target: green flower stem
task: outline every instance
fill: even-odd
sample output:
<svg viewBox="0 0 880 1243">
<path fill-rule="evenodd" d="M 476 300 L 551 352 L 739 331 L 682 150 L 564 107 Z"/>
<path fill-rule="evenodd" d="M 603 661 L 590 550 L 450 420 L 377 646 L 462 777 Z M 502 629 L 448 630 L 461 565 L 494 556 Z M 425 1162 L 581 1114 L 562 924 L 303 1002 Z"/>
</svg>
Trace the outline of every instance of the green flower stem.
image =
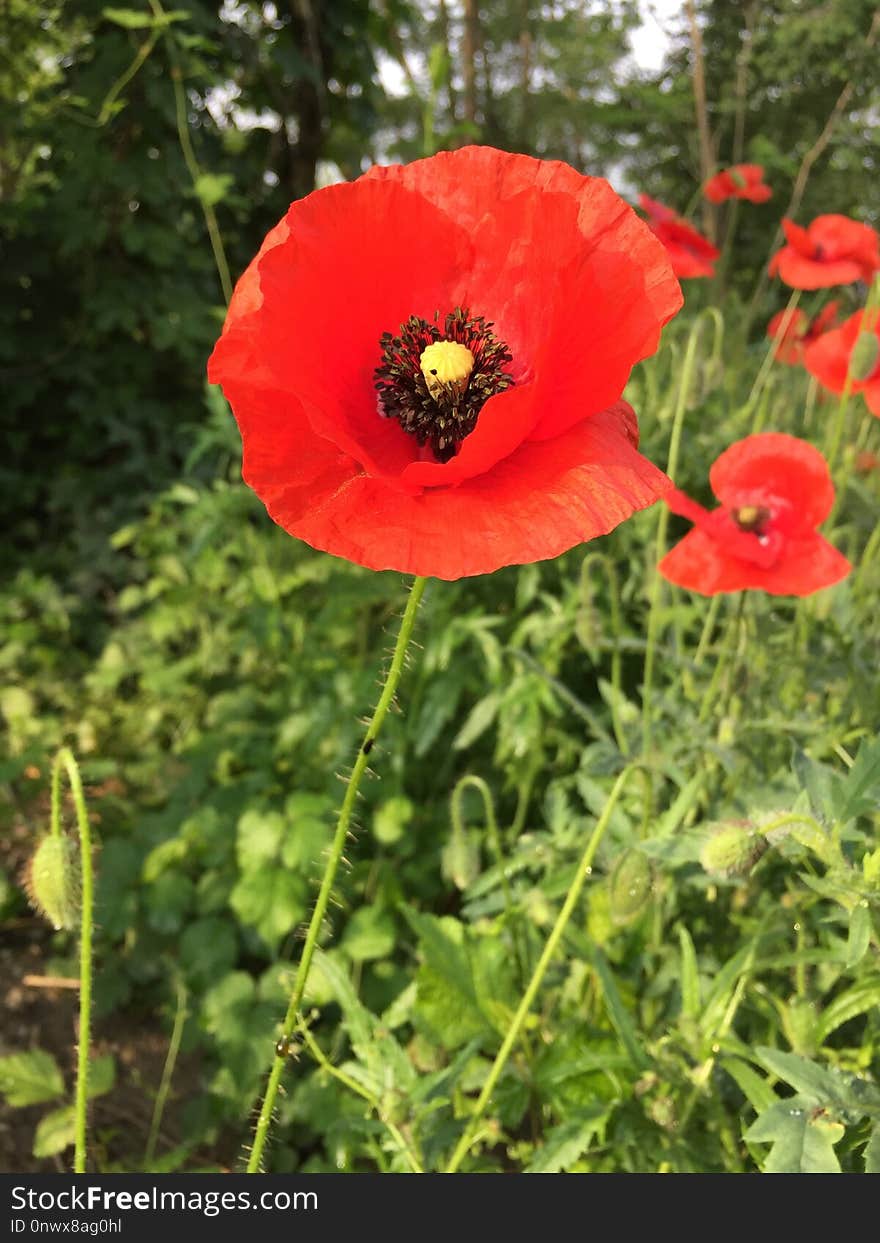
<svg viewBox="0 0 880 1243">
<path fill-rule="evenodd" d="M 324 919 L 347 837 L 361 781 L 368 764 L 368 755 L 378 735 L 396 692 L 404 666 L 406 653 L 413 631 L 417 613 L 428 580 L 422 576 L 414 580 L 406 605 L 384 687 L 366 730 L 364 741 L 359 750 L 346 791 L 316 902 L 307 931 L 303 952 L 297 970 L 290 1000 L 282 1027 L 282 1038 L 289 1039 L 295 1028 L 321 926 Z M 263 1155 L 285 1062 L 283 1058 L 276 1056 L 269 1075 L 266 1091 L 255 1130 L 254 1141 L 247 1167 L 247 1173 L 260 1173 Z"/>
<path fill-rule="evenodd" d="M 694 656 L 694 666 L 699 667 L 702 663 L 714 629 L 722 600 L 722 595 L 718 593 L 711 597 L 698 644 Z"/>
<path fill-rule="evenodd" d="M 301 1022 L 296 1029 L 309 1051 L 321 1068 L 367 1102 L 379 1118 L 406 1157 L 413 1173 L 424 1173 L 423 1167 L 414 1149 L 398 1126 L 383 1114 L 381 1103 L 367 1088 L 330 1062 L 306 1025 Z"/>
<path fill-rule="evenodd" d="M 181 1044 L 187 1013 L 187 989 L 182 979 L 178 978 L 176 988 L 176 1002 L 175 1017 L 159 1088 L 156 1097 L 144 1159 L 145 1170 L 149 1171 L 153 1163 L 156 1146 L 173 1075 Z"/>
<path fill-rule="evenodd" d="M 660 504 L 658 515 L 655 542 L 655 553 L 648 622 L 642 693 L 642 755 L 647 759 L 651 744 L 653 671 L 657 636 L 662 579 L 656 568 L 665 553 L 669 516 L 666 504 Z M 697 349 L 702 321 L 698 320 L 692 329 L 688 340 L 681 372 L 681 378 L 673 421 L 666 473 L 674 480 L 677 468 L 684 414 L 696 360 Z M 651 798 L 646 798 L 646 806 L 650 809 Z"/>
<path fill-rule="evenodd" d="M 502 844 L 491 790 L 483 778 L 472 774 L 460 778 L 453 790 L 451 800 L 451 814 L 454 835 L 462 842 L 465 838 L 464 822 L 461 811 L 461 801 L 465 790 L 470 787 L 476 790 L 482 798 L 489 842 L 500 876 L 506 919 L 510 926 L 518 981 L 523 985 L 525 978 L 525 958 L 515 914 L 515 906 L 507 872 Z"/>
<path fill-rule="evenodd" d="M 454 1173 L 476 1140 L 483 1117 L 501 1074 L 520 1035 L 531 1007 L 577 903 L 584 885 L 592 869 L 592 862 L 623 788 L 635 765 L 628 765 L 617 777 L 605 806 L 580 860 L 562 906 L 529 982 L 476 1103 L 475 1108 L 447 1166 L 446 1173 Z"/>
<path fill-rule="evenodd" d="M 228 305 L 233 291 L 232 281 L 221 233 L 213 206 L 199 191 L 198 184 L 202 174 L 190 137 L 182 72 L 177 57 L 173 37 L 166 40 L 170 62 L 170 74 L 174 91 L 176 124 L 181 151 L 203 214 L 224 299 Z M 158 20 L 166 19 L 166 14 L 160 0 L 148 0 L 154 15 Z"/>
<path fill-rule="evenodd" d="M 80 923 L 80 1007 L 77 1058 L 77 1073 L 74 1109 L 75 1129 L 74 1173 L 84 1173 L 86 1169 L 86 1141 L 92 981 L 93 868 L 90 828 L 79 770 L 72 752 L 65 747 L 58 752 L 52 767 L 51 786 L 50 833 L 54 836 L 61 836 L 60 795 L 61 769 L 65 769 L 74 799 L 79 838 L 82 893 Z"/>
<path fill-rule="evenodd" d="M 743 408 L 746 412 L 751 411 L 757 403 L 774 360 L 774 354 L 778 343 L 784 336 L 796 310 L 802 291 L 798 290 L 793 290 L 785 309 L 779 325 L 768 347 L 762 364 Z"/>
<path fill-rule="evenodd" d="M 829 468 L 832 474 L 836 465 L 845 426 L 845 420 L 854 381 L 854 377 L 848 367 L 846 380 L 839 401 L 830 444 L 826 454 Z M 880 296 L 880 280 L 874 280 L 859 322 L 859 331 L 871 331 L 877 320 L 876 309 Z M 842 493 L 843 487 L 838 492 L 838 500 Z"/>
<path fill-rule="evenodd" d="M 878 524 L 872 533 L 859 560 L 853 581 L 853 594 L 858 595 L 865 586 L 867 578 L 873 567 L 873 563 L 880 549 L 880 524 Z"/>
<path fill-rule="evenodd" d="M 698 722 L 703 723 L 708 719 L 710 710 L 714 703 L 723 675 L 728 671 L 739 643 L 741 621 L 745 602 L 745 592 L 739 592 L 735 609 L 728 622 L 723 648 L 719 655 L 712 677 L 703 698 L 698 715 Z"/>
<path fill-rule="evenodd" d="M 611 663 L 612 700 L 611 704 L 612 726 L 619 750 L 624 757 L 629 755 L 629 746 L 620 716 L 620 707 L 622 700 L 622 656 L 620 644 L 622 633 L 619 580 L 616 568 L 612 560 L 603 553 L 594 552 L 584 558 L 581 569 L 581 596 L 587 598 L 589 571 L 594 563 L 601 565 L 605 572 L 608 585 L 611 621 L 613 640 Z"/>
</svg>

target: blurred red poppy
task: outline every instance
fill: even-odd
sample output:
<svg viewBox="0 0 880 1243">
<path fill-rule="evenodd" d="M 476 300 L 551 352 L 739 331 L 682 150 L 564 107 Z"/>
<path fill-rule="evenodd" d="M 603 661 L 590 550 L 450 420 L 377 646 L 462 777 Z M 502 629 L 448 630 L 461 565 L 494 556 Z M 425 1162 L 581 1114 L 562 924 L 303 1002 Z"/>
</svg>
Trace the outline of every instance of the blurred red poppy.
<svg viewBox="0 0 880 1243">
<path fill-rule="evenodd" d="M 767 338 L 777 339 L 774 356 L 778 361 L 790 365 L 795 365 L 803 362 L 805 347 L 834 326 L 840 305 L 839 301 L 833 299 L 812 320 L 799 308 L 795 308 L 789 315 L 784 331 L 779 335 L 783 325 L 786 321 L 786 310 L 779 311 L 771 319 L 767 327 Z"/>
<path fill-rule="evenodd" d="M 780 432 L 751 435 L 729 447 L 716 461 L 710 470 L 710 484 L 721 506 L 710 512 L 676 489 L 664 498 L 672 511 L 691 520 L 695 526 L 659 563 L 659 572 L 672 583 L 707 596 L 756 588 L 775 595 L 804 596 L 840 581 L 851 570 L 850 562 L 815 530 L 831 511 L 835 491 L 824 457 L 811 444 Z"/>
<path fill-rule="evenodd" d="M 851 316 L 839 327 L 825 334 L 806 348 L 804 361 L 808 371 L 827 389 L 835 393 L 842 393 L 849 377 L 850 392 L 863 395 L 870 411 L 880 417 L 880 317 L 878 311 L 866 312 L 860 310 Z"/>
<path fill-rule="evenodd" d="M 678 278 L 714 277 L 714 264 L 721 252 L 716 248 L 694 228 L 682 219 L 670 208 L 644 194 L 639 194 L 639 204 L 648 217 L 648 225 L 666 248 L 675 274 Z"/>
<path fill-rule="evenodd" d="M 873 228 L 842 215 L 831 214 L 818 217 L 805 229 L 785 217 L 783 227 L 788 243 L 772 259 L 769 266 L 769 275 L 777 275 L 792 288 L 808 290 L 861 281 L 869 284 L 880 265 L 877 233 Z"/>
<path fill-rule="evenodd" d="M 669 488 L 667 477 L 637 452 L 636 416 L 620 397 L 633 365 L 656 350 L 662 326 L 681 308 L 681 292 L 662 246 L 605 180 L 582 176 L 569 166 L 471 146 L 404 166 L 377 167 L 356 181 L 322 189 L 293 204 L 236 286 L 223 331 L 209 363 L 209 379 L 222 385 L 243 433 L 243 474 L 281 527 L 316 547 L 369 567 L 451 579 L 551 557 L 611 529 Z"/>
<path fill-rule="evenodd" d="M 880 456 L 869 450 L 862 450 L 857 454 L 854 465 L 856 473 L 864 475 L 880 472 Z"/>
<path fill-rule="evenodd" d="M 764 203 L 772 197 L 772 189 L 763 182 L 764 170 L 762 166 L 754 164 L 738 164 L 711 177 L 704 186 L 703 193 L 710 202 L 718 204 L 732 198 L 747 200 L 753 203 Z"/>
</svg>

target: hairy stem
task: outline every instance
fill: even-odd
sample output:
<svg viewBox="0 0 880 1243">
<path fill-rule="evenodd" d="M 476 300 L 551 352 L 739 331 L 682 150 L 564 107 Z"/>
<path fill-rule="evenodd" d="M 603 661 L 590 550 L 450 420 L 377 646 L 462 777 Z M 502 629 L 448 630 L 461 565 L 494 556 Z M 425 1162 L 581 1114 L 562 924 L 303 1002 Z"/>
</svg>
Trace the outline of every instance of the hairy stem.
<svg viewBox="0 0 880 1243">
<path fill-rule="evenodd" d="M 282 1038 L 289 1039 L 296 1027 L 298 1012 L 306 987 L 313 957 L 348 834 L 360 784 L 368 763 L 368 756 L 378 736 L 397 689 L 404 666 L 406 653 L 413 631 L 417 613 L 428 579 L 421 577 L 414 580 L 407 602 L 384 687 L 369 723 L 348 783 L 315 906 L 308 928 L 289 1003 L 282 1027 Z M 247 1173 L 260 1173 L 263 1155 L 285 1062 L 284 1057 L 276 1056 L 271 1069 L 255 1132 L 253 1145 L 247 1167 Z"/>
<path fill-rule="evenodd" d="M 62 767 L 66 772 L 74 801 L 79 838 L 82 893 L 80 920 L 80 999 L 76 1085 L 74 1109 L 75 1127 L 74 1154 L 74 1173 L 84 1173 L 86 1168 L 86 1144 L 89 1058 L 91 1015 L 92 965 L 93 876 L 91 834 L 79 769 L 72 752 L 65 747 L 58 752 L 52 767 L 51 790 L 50 833 L 54 836 L 61 835 L 60 800 L 60 784 Z"/>
</svg>

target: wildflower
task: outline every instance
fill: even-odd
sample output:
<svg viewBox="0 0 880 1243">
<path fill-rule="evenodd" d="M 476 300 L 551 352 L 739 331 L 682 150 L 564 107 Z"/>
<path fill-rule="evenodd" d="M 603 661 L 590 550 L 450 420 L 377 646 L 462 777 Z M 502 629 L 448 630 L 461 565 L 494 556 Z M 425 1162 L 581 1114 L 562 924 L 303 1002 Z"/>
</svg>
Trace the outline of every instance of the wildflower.
<svg viewBox="0 0 880 1243">
<path fill-rule="evenodd" d="M 711 177 L 706 183 L 703 191 L 704 195 L 710 202 L 718 204 L 733 198 L 748 200 L 753 203 L 764 203 L 772 197 L 772 189 L 763 182 L 764 170 L 762 166 L 754 164 L 738 164 Z"/>
<path fill-rule="evenodd" d="M 819 314 L 811 319 L 805 312 L 797 308 L 790 312 L 786 323 L 786 310 L 779 311 L 771 319 L 767 327 L 767 337 L 776 340 L 776 347 L 774 353 L 776 360 L 788 365 L 795 365 L 803 362 L 805 348 L 834 326 L 840 305 L 839 301 L 835 300 L 828 303 Z M 784 330 L 779 336 L 783 323 L 787 324 Z"/>
<path fill-rule="evenodd" d="M 853 314 L 839 327 L 827 333 L 808 346 L 805 352 L 805 364 L 809 372 L 827 389 L 835 393 L 842 393 L 849 378 L 849 392 L 862 394 L 870 411 L 880 417 L 880 316 L 877 311 L 865 313 L 861 310 Z"/>
<path fill-rule="evenodd" d="M 271 233 L 236 287 L 223 332 L 209 363 L 209 379 L 222 385 L 243 433 L 243 474 L 280 526 L 313 546 L 369 567 L 453 579 L 554 556 L 611 528 L 660 497 L 670 481 L 638 451 L 635 413 L 620 397 L 633 365 L 656 350 L 662 326 L 680 309 L 681 292 L 664 251 L 644 224 L 603 179 L 581 176 L 567 165 L 471 146 L 407 165 L 375 168 L 355 182 L 324 188 L 295 203 Z"/>
<path fill-rule="evenodd" d="M 710 468 L 710 484 L 721 505 L 710 512 L 676 489 L 664 498 L 672 511 L 693 521 L 695 527 L 659 562 L 659 572 L 672 583 L 705 595 L 756 588 L 775 595 L 805 596 L 837 582 L 851 570 L 850 562 L 815 530 L 831 511 L 835 491 L 825 459 L 811 444 L 783 433 L 762 433 L 747 437 L 726 449 Z"/>
<path fill-rule="evenodd" d="M 869 283 L 880 266 L 877 232 L 871 227 L 839 214 L 818 216 L 806 229 L 785 218 L 782 223 L 787 243 L 772 259 L 769 266 L 770 275 L 777 275 L 791 288 L 809 290 L 851 283 L 860 280 Z"/>
<path fill-rule="evenodd" d="M 648 225 L 666 248 L 675 274 L 678 278 L 714 277 L 714 264 L 720 254 L 719 250 L 670 208 L 642 193 L 639 197 L 639 204 L 648 217 Z"/>
</svg>

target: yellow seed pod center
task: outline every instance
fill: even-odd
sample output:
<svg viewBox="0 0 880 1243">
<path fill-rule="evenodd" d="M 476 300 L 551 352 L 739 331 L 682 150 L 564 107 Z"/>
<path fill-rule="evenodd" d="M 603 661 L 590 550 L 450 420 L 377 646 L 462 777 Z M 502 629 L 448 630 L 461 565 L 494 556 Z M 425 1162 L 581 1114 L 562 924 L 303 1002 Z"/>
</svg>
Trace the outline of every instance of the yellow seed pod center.
<svg viewBox="0 0 880 1243">
<path fill-rule="evenodd" d="M 451 388 L 463 391 L 466 386 L 474 365 L 474 355 L 465 345 L 453 341 L 445 340 L 429 344 L 420 355 L 420 367 L 430 394 L 436 399 Z"/>
<path fill-rule="evenodd" d="M 737 520 L 741 525 L 746 526 L 754 524 L 759 517 L 760 510 L 755 506 L 743 506 L 737 512 Z"/>
</svg>

